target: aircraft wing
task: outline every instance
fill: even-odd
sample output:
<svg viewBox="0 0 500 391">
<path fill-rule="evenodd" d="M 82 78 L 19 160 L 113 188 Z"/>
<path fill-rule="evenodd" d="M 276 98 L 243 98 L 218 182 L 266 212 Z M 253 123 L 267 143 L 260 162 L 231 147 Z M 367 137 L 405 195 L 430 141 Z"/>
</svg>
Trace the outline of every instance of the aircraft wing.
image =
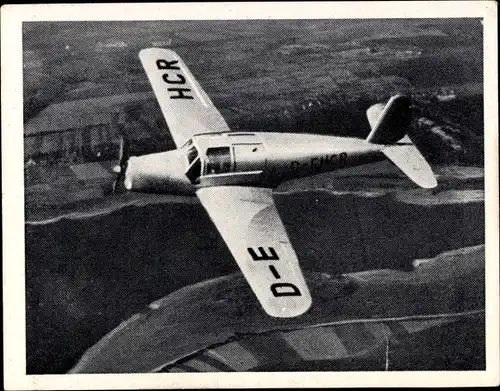
<svg viewBox="0 0 500 391">
<path fill-rule="evenodd" d="M 296 254 L 289 240 L 274 203 L 271 189 L 262 188 L 231 186 L 201 188 L 197 190 L 197 195 L 224 239 L 228 247 L 265 311 L 270 315 L 276 317 L 290 317 L 297 316 L 307 311 L 311 304 L 311 297 L 307 286 L 302 274 Z"/>
<path fill-rule="evenodd" d="M 139 57 L 147 75 L 173 138 L 176 145 L 179 149 L 193 134 L 224 132 L 230 131 L 225 121 L 208 96 L 203 90 L 180 57 L 172 50 L 156 48 L 148 48 L 140 51 Z"/>
</svg>

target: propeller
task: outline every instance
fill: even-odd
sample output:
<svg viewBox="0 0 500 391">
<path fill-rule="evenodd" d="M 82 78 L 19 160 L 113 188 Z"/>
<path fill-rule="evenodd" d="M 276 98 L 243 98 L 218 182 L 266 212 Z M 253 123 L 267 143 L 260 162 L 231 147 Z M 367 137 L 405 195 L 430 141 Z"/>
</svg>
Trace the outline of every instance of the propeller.
<svg viewBox="0 0 500 391">
<path fill-rule="evenodd" d="M 112 169 L 117 174 L 115 180 L 113 184 L 113 194 L 119 193 L 118 194 L 125 192 L 125 188 L 124 184 L 125 176 L 128 164 L 128 160 L 130 156 L 130 143 L 128 139 L 122 136 L 120 140 L 119 160 L 119 164 Z"/>
</svg>

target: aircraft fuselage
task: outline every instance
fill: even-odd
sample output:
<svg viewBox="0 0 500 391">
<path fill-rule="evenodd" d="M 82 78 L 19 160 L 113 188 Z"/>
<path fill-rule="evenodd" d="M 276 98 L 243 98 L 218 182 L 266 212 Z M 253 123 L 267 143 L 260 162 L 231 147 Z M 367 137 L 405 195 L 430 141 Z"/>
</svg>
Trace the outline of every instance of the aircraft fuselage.
<svg viewBox="0 0 500 391">
<path fill-rule="evenodd" d="M 362 139 L 324 135 L 281 133 L 249 133 L 235 132 L 233 133 L 205 134 L 195 135 L 181 149 L 130 158 L 125 184 L 128 189 L 155 192 L 194 193 L 198 187 L 235 185 L 265 187 L 273 188 L 288 180 L 373 162 L 385 159 L 380 150 L 382 146 L 370 143 Z"/>
</svg>

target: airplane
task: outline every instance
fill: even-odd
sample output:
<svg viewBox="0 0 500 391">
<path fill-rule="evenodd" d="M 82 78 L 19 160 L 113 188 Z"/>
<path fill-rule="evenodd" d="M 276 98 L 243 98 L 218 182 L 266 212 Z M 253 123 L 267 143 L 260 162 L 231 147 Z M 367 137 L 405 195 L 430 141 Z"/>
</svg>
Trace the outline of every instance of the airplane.
<svg viewBox="0 0 500 391">
<path fill-rule="evenodd" d="M 119 166 L 115 167 L 116 176 L 115 189 L 144 192 L 196 194 L 222 237 L 265 312 L 272 317 L 284 318 L 298 316 L 306 312 L 312 304 L 312 298 L 301 271 L 298 259 L 273 201 L 273 190 L 284 181 L 388 159 L 420 187 L 428 189 L 438 186 L 432 169 L 407 135 L 411 119 L 411 99 L 403 95 L 392 96 L 386 104 L 378 103 L 366 110 L 371 129 L 366 139 L 325 135 L 260 132 L 232 132 L 217 109 L 178 54 L 171 50 L 160 48 L 148 48 L 140 51 L 139 57 L 158 101 L 177 149 L 131 157 L 128 141 L 122 139 Z"/>
</svg>

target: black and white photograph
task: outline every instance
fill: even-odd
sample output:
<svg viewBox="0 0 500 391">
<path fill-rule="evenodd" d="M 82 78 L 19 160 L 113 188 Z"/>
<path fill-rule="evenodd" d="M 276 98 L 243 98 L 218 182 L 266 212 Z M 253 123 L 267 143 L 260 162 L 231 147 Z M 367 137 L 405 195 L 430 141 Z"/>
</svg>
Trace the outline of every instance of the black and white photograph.
<svg viewBox="0 0 500 391">
<path fill-rule="evenodd" d="M 498 384 L 498 144 L 497 61 L 486 24 L 496 31 L 496 2 L 448 2 L 450 7 L 477 6 L 476 14 L 405 13 L 401 2 L 387 18 L 371 8 L 391 9 L 387 2 L 364 2 L 336 14 L 334 3 L 317 4 L 299 17 L 281 12 L 255 17 L 233 3 L 202 5 L 184 3 L 182 18 L 168 3 L 135 15 L 133 6 L 112 14 L 121 4 L 96 5 L 52 5 L 62 16 L 40 8 L 41 14 L 26 12 L 16 25 L 17 52 L 5 68 L 8 37 L 2 34 L 2 94 L 2 135 L 4 258 L 4 303 L 13 300 L 4 313 L 4 340 L 17 359 L 7 364 L 26 379 L 41 379 L 11 388 L 60 388 L 45 382 L 48 374 L 69 382 L 84 375 L 157 374 L 170 388 L 182 386 L 176 375 L 190 373 L 191 385 L 241 385 L 236 377 L 204 383 L 199 374 L 252 376 L 257 387 L 294 376 L 295 387 L 319 375 L 317 385 L 332 385 L 343 376 L 353 385 L 370 384 L 359 375 L 417 374 L 412 385 L 440 376 L 476 374 L 478 384 Z M 5 185 L 7 178 L 19 184 L 20 194 Z M 83 388 L 108 388 L 103 379 Z M 10 112 L 7 93 L 19 98 Z M 369 3 L 370 7 L 358 14 L 356 8 Z M 12 8 L 2 7 L 2 25 L 6 14 Z"/>
</svg>

